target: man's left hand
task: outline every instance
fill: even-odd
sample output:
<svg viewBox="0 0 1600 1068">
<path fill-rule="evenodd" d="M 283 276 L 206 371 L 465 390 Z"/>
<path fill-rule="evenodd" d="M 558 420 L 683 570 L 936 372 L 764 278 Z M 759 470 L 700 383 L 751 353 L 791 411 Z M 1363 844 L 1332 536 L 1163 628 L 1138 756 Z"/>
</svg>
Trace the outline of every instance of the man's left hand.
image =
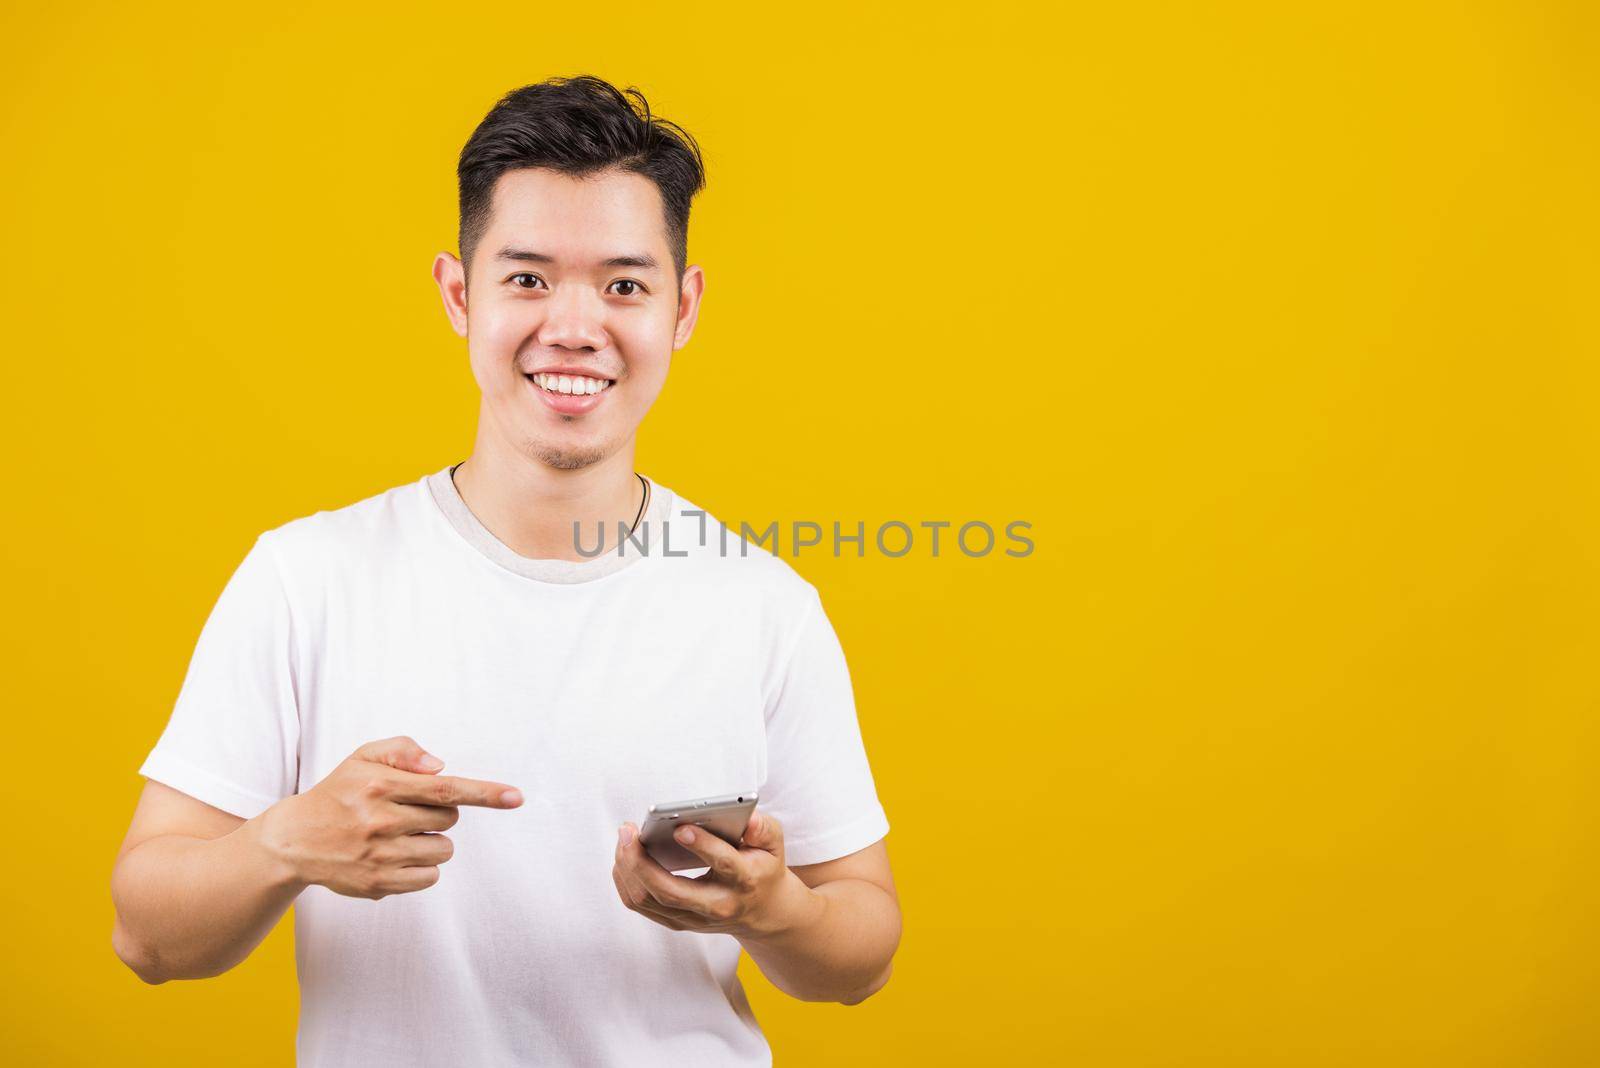
<svg viewBox="0 0 1600 1068">
<path fill-rule="evenodd" d="M 645 852 L 632 822 L 621 825 L 612 877 L 625 906 L 673 930 L 731 934 L 741 938 L 774 935 L 802 922 L 824 902 L 784 863 L 782 829 L 777 820 L 757 810 L 752 816 L 738 848 L 698 826 L 680 826 L 673 835 L 682 847 L 704 860 L 710 870 L 693 879 L 671 873 Z"/>
</svg>

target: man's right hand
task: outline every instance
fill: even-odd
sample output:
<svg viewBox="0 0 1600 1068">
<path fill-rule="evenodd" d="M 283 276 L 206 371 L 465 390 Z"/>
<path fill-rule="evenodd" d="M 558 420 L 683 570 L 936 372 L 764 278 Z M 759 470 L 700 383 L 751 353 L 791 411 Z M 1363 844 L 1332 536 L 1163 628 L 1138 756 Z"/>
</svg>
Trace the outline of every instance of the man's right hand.
<svg viewBox="0 0 1600 1068">
<path fill-rule="evenodd" d="M 262 841 L 297 883 L 322 885 L 342 895 L 372 899 L 424 889 L 439 881 L 439 866 L 452 856 L 453 844 L 442 832 L 457 823 L 460 804 L 510 810 L 523 802 L 520 792 L 505 784 L 436 774 L 443 764 L 408 737 L 401 736 L 364 744 L 310 790 L 283 799 L 262 814 Z"/>
</svg>

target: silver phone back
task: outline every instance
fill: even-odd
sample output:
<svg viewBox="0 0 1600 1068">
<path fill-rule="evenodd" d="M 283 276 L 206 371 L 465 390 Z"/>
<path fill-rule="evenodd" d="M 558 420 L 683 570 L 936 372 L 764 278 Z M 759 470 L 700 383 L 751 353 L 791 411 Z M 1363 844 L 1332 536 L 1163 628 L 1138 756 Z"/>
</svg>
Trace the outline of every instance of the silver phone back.
<svg viewBox="0 0 1600 1068">
<path fill-rule="evenodd" d="M 758 800 L 757 793 L 752 792 L 652 805 L 640 830 L 640 840 L 647 853 L 669 871 L 707 867 L 706 861 L 679 845 L 671 835 L 677 826 L 688 824 L 699 826 L 734 845 L 739 843 Z"/>
</svg>

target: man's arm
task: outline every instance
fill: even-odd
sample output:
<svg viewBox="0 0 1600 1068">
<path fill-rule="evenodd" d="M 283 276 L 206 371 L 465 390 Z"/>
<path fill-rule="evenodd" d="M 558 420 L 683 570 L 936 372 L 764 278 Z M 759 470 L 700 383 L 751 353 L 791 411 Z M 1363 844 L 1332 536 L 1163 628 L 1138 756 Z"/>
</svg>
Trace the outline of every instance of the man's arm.
<svg viewBox="0 0 1600 1068">
<path fill-rule="evenodd" d="M 886 848 L 882 841 L 837 860 L 790 869 L 783 864 L 782 830 L 777 820 L 757 810 L 738 849 L 697 827 L 680 827 L 675 835 L 684 847 L 704 859 L 711 871 L 693 879 L 669 873 L 644 851 L 630 822 L 620 829 L 613 878 L 624 905 L 673 930 L 734 934 L 774 986 L 799 999 L 857 1004 L 886 985 L 901 934 L 901 915 Z"/>
<path fill-rule="evenodd" d="M 151 779 L 145 785 L 113 870 L 111 886 L 116 915 L 112 939 L 116 955 L 146 983 L 160 983 L 176 978 L 200 978 L 221 974 L 245 959 L 273 928 L 303 887 L 260 841 L 263 816 L 247 821 Z"/>
<path fill-rule="evenodd" d="M 789 869 L 822 904 L 795 907 L 793 924 L 775 936 L 742 938 L 741 943 L 767 978 L 780 989 L 801 1000 L 836 1001 L 853 1006 L 880 990 L 889 980 L 902 929 L 902 919 L 885 843 L 881 840 L 866 848 L 836 860 Z"/>
<path fill-rule="evenodd" d="M 442 832 L 457 823 L 460 805 L 510 809 L 522 804 L 520 792 L 505 784 L 434 774 L 444 765 L 404 736 L 365 744 L 307 792 L 286 797 L 253 819 L 244 820 L 152 780 L 147 782 L 112 875 L 111 887 L 116 913 L 112 942 L 117 955 L 147 983 L 219 975 L 248 957 L 305 887 L 319 884 L 345 896 L 373 898 L 425 889 L 439 880 L 439 867 L 453 855 L 453 844 Z"/>
</svg>

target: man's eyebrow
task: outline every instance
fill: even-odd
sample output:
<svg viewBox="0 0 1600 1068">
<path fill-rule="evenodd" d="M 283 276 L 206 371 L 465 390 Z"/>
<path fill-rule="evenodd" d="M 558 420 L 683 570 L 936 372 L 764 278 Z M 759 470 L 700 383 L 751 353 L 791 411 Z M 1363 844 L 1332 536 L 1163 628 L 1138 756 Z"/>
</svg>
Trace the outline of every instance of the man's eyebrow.
<svg viewBox="0 0 1600 1068">
<path fill-rule="evenodd" d="M 659 263 L 655 258 L 646 253 L 614 256 L 600 262 L 601 267 L 631 267 L 647 269 L 659 269 Z M 544 264 L 551 264 L 555 262 L 554 257 L 535 251 L 507 246 L 498 251 L 497 259 Z"/>
</svg>

